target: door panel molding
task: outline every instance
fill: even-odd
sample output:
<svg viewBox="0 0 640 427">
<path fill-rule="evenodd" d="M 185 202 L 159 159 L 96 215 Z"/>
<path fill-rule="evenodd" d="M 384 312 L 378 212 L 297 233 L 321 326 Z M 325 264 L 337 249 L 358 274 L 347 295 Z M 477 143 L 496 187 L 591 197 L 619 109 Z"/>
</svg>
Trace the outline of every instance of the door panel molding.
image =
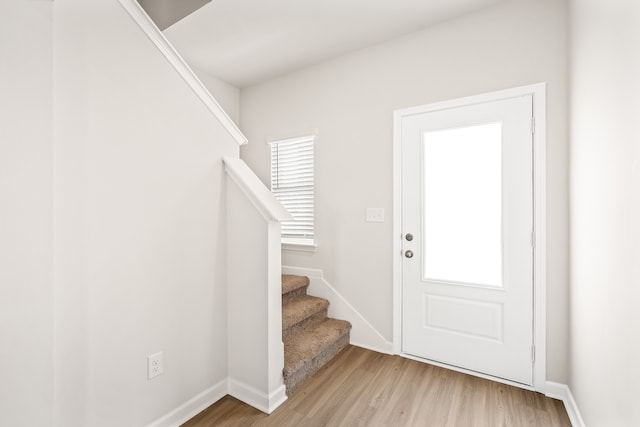
<svg viewBox="0 0 640 427">
<path fill-rule="evenodd" d="M 425 310 L 423 310 L 426 314 L 424 321 L 424 327 L 429 327 L 435 329 L 442 329 L 478 339 L 487 339 L 499 342 L 503 341 L 503 314 L 504 308 L 502 303 L 479 301 L 471 299 L 425 294 L 423 297 L 423 304 L 429 307 Z M 466 311 L 473 310 L 485 315 L 476 317 L 485 321 L 475 322 L 470 322 L 462 316 L 455 316 L 458 311 Z M 449 319 L 444 319 L 452 316 L 453 314 L 458 321 L 452 326 Z"/>
<path fill-rule="evenodd" d="M 535 131 L 533 137 L 533 215 L 534 235 L 531 242 L 534 246 L 533 285 L 533 313 L 534 317 L 533 338 L 536 354 L 533 373 L 533 390 L 544 391 L 546 384 L 546 137 L 546 83 L 539 83 L 530 85 L 424 105 L 394 111 L 394 130 L 393 153 L 394 170 L 393 177 L 393 303 L 393 353 L 410 358 L 417 359 L 413 356 L 403 354 L 401 349 L 402 331 L 402 221 L 402 120 L 414 115 L 530 95 L 533 99 L 533 115 L 535 122 Z M 455 369 L 486 378 L 493 377 L 462 369 Z M 501 382 L 512 383 L 499 378 L 492 378 Z M 522 388 L 531 388 L 514 383 Z"/>
</svg>

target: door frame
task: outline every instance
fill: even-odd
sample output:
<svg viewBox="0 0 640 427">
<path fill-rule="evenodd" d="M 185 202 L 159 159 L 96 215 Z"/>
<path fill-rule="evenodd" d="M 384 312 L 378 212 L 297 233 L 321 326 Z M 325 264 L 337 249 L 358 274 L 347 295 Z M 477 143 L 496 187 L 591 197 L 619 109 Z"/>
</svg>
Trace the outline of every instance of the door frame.
<svg viewBox="0 0 640 427">
<path fill-rule="evenodd" d="M 422 361 L 523 388 L 544 392 L 546 385 L 546 83 L 535 84 L 407 108 L 394 111 L 393 132 L 393 353 L 405 357 Z M 534 241 L 533 264 L 533 344 L 534 348 L 533 387 L 529 387 L 503 379 L 415 357 L 402 352 L 402 258 L 402 121 L 404 117 L 412 115 L 517 97 L 531 95 L 533 99 L 533 208 Z"/>
</svg>

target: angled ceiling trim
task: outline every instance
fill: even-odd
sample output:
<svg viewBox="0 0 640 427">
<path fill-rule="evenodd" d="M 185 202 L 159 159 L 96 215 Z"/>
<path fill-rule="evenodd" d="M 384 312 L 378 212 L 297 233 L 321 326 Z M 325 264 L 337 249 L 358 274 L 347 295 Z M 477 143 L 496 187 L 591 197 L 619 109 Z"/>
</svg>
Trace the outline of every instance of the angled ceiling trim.
<svg viewBox="0 0 640 427">
<path fill-rule="evenodd" d="M 137 1 L 133 0 L 118 0 L 121 5 L 129 14 L 147 36 L 156 46 L 183 79 L 198 97 L 219 121 L 238 145 L 243 145 L 247 143 L 247 139 L 237 126 L 231 119 L 217 101 L 169 42 Z"/>
</svg>

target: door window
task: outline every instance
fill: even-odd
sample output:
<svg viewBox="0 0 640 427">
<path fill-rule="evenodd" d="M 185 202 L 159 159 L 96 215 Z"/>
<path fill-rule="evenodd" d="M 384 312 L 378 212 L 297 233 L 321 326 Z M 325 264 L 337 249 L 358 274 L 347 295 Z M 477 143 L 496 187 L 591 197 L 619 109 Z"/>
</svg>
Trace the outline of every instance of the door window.
<svg viewBox="0 0 640 427">
<path fill-rule="evenodd" d="M 424 280 L 451 282 L 501 287 L 502 283 L 502 148 L 502 123 L 498 122 L 424 132 L 422 137 L 423 153 L 423 276 Z"/>
</svg>

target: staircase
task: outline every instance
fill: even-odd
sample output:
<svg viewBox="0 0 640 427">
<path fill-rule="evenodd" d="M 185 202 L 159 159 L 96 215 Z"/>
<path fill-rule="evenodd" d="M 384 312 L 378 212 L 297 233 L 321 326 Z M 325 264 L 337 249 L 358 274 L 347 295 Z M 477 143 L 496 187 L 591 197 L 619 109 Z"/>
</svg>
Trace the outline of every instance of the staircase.
<svg viewBox="0 0 640 427">
<path fill-rule="evenodd" d="M 327 300 L 307 295 L 307 290 L 309 283 L 309 277 L 291 275 L 282 275 L 282 337 L 284 344 L 284 352 L 285 364 L 283 372 L 287 395 L 291 396 L 305 380 L 316 372 L 349 344 L 351 324 L 346 321 L 328 318 L 327 311 L 329 304 Z"/>
</svg>

